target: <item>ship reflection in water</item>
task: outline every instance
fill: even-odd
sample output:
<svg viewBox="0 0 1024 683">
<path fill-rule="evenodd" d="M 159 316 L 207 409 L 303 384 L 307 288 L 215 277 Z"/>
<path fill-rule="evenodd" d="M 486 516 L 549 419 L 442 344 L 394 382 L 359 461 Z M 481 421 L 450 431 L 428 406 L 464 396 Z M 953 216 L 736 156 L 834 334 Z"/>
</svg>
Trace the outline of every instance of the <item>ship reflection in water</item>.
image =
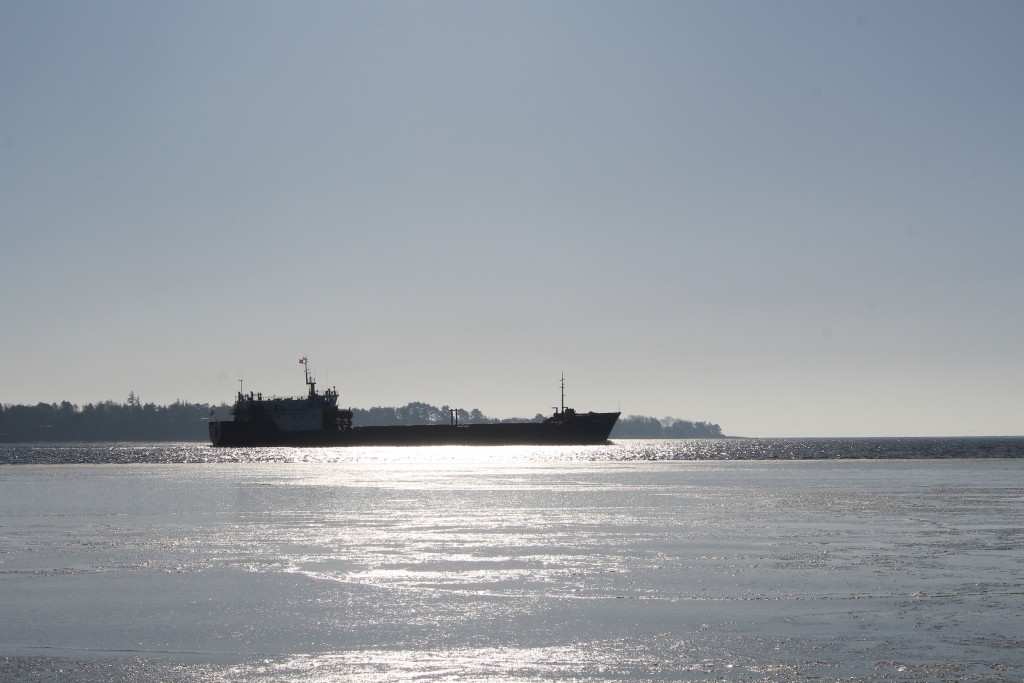
<svg viewBox="0 0 1024 683">
<path fill-rule="evenodd" d="M 211 421 L 209 425 L 210 439 L 214 446 L 420 446 L 443 445 L 581 445 L 606 443 L 620 413 L 579 413 L 565 406 L 563 376 L 561 408 L 544 421 L 485 424 L 459 424 L 457 411 L 451 411 L 451 423 L 395 426 L 354 426 L 352 411 L 337 407 L 338 392 L 333 388 L 320 393 L 310 372 L 307 357 L 299 360 L 304 367 L 308 395 L 303 398 L 265 398 L 260 394 L 239 392 L 232 410 L 233 421 Z"/>
</svg>

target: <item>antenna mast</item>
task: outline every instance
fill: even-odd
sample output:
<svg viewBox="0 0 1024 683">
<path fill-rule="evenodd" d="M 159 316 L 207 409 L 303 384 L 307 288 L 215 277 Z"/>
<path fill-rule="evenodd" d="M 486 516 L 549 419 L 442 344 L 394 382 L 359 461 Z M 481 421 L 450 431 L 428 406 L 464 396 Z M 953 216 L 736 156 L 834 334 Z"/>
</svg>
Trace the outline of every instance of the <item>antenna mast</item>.
<svg viewBox="0 0 1024 683">
<path fill-rule="evenodd" d="M 310 387 L 310 396 L 312 397 L 315 392 L 315 381 L 311 379 L 309 365 L 307 356 L 304 356 L 298 360 L 300 364 L 304 365 L 305 375 L 305 380 L 306 384 Z"/>
<path fill-rule="evenodd" d="M 564 413 L 565 411 L 565 385 L 564 370 L 561 376 L 561 412 Z"/>
</svg>

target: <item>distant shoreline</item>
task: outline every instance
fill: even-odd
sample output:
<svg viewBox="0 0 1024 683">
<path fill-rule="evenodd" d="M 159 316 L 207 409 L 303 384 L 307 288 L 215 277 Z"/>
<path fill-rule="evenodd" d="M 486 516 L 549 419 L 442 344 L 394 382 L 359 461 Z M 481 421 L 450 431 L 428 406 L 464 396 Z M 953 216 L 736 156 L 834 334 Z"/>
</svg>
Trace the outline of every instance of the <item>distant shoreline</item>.
<svg viewBox="0 0 1024 683">
<path fill-rule="evenodd" d="M 79 406 L 69 402 L 29 405 L 0 405 L 0 443 L 62 443 L 203 442 L 209 440 L 207 422 L 211 419 L 226 419 L 231 408 L 225 404 L 216 405 L 178 401 L 168 406 L 160 406 L 150 403 L 143 404 L 133 392 L 125 403 L 107 401 Z M 611 433 L 611 439 L 635 439 L 726 438 L 718 424 L 674 418 L 658 419 L 646 416 L 630 415 L 619 419 Z M 439 407 L 420 402 L 412 402 L 400 407 L 353 408 L 354 422 L 358 426 L 445 424 L 450 420 L 452 409 L 448 406 Z M 539 413 L 532 418 L 490 418 L 477 409 L 458 411 L 460 424 L 543 421 L 545 416 Z"/>
</svg>

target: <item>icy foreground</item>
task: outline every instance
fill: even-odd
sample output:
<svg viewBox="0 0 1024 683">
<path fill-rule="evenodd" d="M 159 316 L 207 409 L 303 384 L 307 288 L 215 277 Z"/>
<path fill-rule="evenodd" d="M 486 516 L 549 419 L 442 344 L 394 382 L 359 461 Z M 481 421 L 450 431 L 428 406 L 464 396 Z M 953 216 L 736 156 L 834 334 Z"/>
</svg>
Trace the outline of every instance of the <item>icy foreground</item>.
<svg viewBox="0 0 1024 683">
<path fill-rule="evenodd" d="M 0 680 L 322 681 L 467 680 L 950 680 L 1021 681 L 1024 669 L 1024 460 L 551 463 L 500 464 L 474 450 L 438 450 L 430 458 L 348 463 L 4 466 L 0 472 Z"/>
</svg>

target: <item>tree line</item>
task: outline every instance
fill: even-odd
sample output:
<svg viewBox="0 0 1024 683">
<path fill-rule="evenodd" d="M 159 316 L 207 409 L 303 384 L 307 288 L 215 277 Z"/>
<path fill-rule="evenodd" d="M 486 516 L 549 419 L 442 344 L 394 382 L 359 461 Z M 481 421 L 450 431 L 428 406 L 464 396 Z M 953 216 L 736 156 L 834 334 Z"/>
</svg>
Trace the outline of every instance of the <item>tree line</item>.
<svg viewBox="0 0 1024 683">
<path fill-rule="evenodd" d="M 209 438 L 206 420 L 216 408 L 206 404 L 197 404 L 179 400 L 168 406 L 159 406 L 152 403 L 142 404 L 133 393 L 125 404 L 108 401 L 77 406 L 65 400 L 59 404 L 39 403 L 33 406 L 19 405 L 0 405 L 0 442 L 14 443 L 48 441 L 79 441 L 90 442 L 121 441 L 201 441 Z M 220 411 L 226 416 L 228 406 L 221 406 Z"/>
<path fill-rule="evenodd" d="M 132 392 L 125 403 L 107 401 L 80 406 L 67 402 L 33 405 L 0 405 L 0 442 L 13 443 L 50 441 L 61 442 L 173 441 L 204 441 L 208 439 L 208 419 L 228 419 L 229 406 L 179 401 L 167 406 L 144 403 Z M 694 422 L 672 418 L 657 419 L 643 416 L 627 416 L 620 419 L 611 433 L 611 438 L 723 438 L 719 425 L 706 422 Z M 426 403 L 414 402 L 399 407 L 352 408 L 354 425 L 448 424 L 454 410 L 447 406 L 437 407 Z M 468 410 L 456 409 L 460 424 L 542 421 L 546 416 L 538 414 L 531 418 L 490 418 L 477 409 Z"/>
<path fill-rule="evenodd" d="M 718 424 L 701 421 L 691 421 L 668 417 L 659 420 L 651 417 L 633 415 L 620 418 L 611 434 L 611 438 L 663 438 L 667 439 L 682 438 L 725 438 Z"/>
</svg>

